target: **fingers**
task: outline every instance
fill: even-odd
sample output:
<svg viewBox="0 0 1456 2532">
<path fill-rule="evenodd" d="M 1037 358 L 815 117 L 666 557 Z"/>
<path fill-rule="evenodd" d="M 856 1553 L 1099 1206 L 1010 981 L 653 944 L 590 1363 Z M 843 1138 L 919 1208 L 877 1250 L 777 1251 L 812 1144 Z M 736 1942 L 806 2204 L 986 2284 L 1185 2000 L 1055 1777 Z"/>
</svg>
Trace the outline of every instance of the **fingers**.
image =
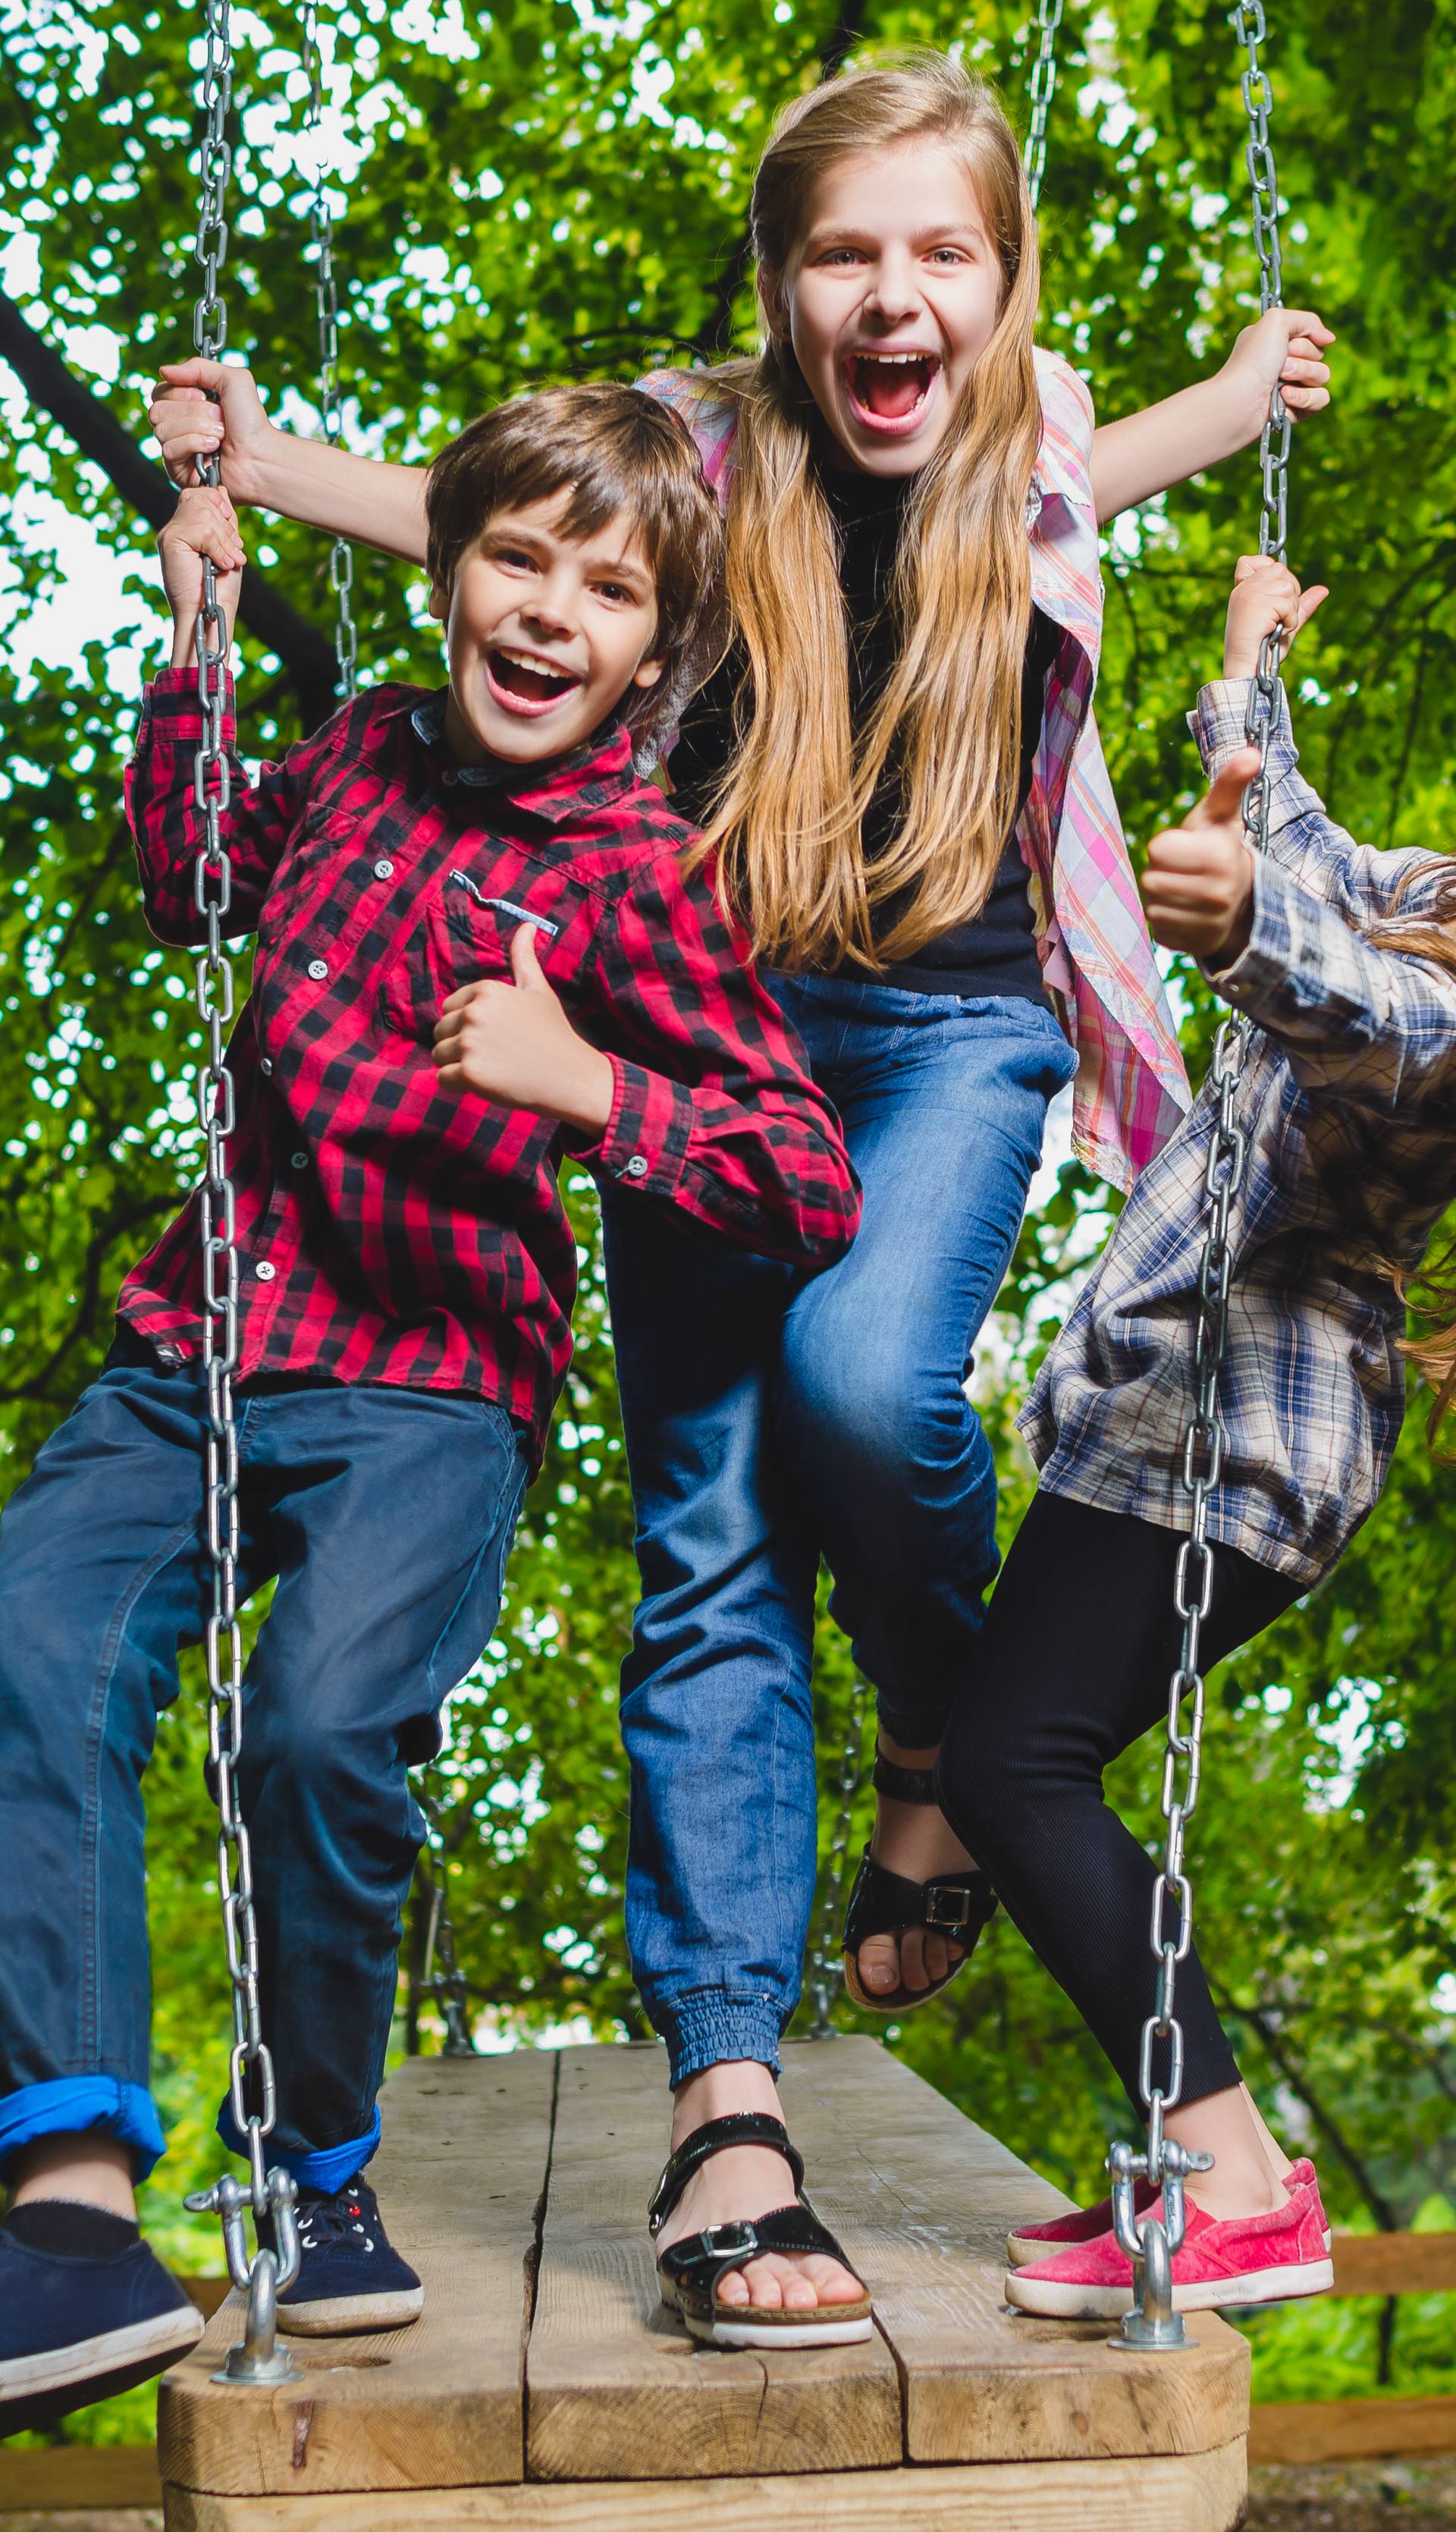
<svg viewBox="0 0 1456 2532">
<path fill-rule="evenodd" d="M 1181 829 L 1167 831 L 1154 838 L 1148 848 L 1149 858 L 1162 847 L 1173 847 L 1187 831 L 1197 831 L 1213 826 L 1237 823 L 1242 831 L 1242 801 L 1244 789 L 1259 770 L 1259 749 L 1252 746 L 1239 750 L 1214 777 L 1206 794 L 1189 813 Z"/>
<path fill-rule="evenodd" d="M 199 389 L 219 389 L 229 374 L 222 362 L 196 355 L 180 363 L 159 365 L 158 379 L 161 387 L 196 387 Z"/>
<path fill-rule="evenodd" d="M 1337 340 L 1334 331 L 1325 324 L 1316 312 L 1310 310 L 1284 308 L 1279 313 L 1287 327 L 1291 349 L 1303 338 L 1316 353 Z"/>
<path fill-rule="evenodd" d="M 193 487 L 182 493 L 171 521 L 162 532 L 162 541 L 179 544 L 207 558 L 224 572 L 242 568 L 247 558 L 238 519 L 228 495 L 221 488 Z"/>
</svg>

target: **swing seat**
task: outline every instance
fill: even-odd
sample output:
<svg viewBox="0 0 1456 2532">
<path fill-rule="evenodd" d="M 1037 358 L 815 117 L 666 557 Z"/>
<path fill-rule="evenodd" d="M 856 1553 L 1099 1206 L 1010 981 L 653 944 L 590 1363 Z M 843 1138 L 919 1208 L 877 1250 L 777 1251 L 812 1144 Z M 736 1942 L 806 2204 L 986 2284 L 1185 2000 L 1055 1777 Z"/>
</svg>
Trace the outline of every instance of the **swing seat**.
<svg viewBox="0 0 1456 2532">
<path fill-rule="evenodd" d="M 1014 2319 L 1002 2296 L 1007 2227 L 1061 2212 L 1061 2195 L 867 2037 L 787 2047 L 783 2099 L 821 2212 L 873 2288 L 879 2331 L 866 2344 L 804 2354 L 699 2351 L 660 2305 L 644 2213 L 661 2159 L 667 2101 L 663 2051 L 647 2044 L 411 2061 L 389 2079 L 376 2179 L 392 2236 L 424 2279 L 425 2314 L 412 2329 L 362 2338 L 291 2342 L 300 2379 L 274 2389 L 232 2388 L 208 2379 L 242 2330 L 236 2294 L 161 2386 L 159 2439 L 168 2532 L 454 2532 L 454 2526 L 546 2532 L 766 2532 L 779 2520 L 812 2532 L 1230 2532 L 1246 2503 L 1249 2357 L 1245 2342 L 1213 2315 L 1198 2317 L 1181 2355 L 1124 2354 L 1108 2345 L 1106 2327 Z"/>
</svg>

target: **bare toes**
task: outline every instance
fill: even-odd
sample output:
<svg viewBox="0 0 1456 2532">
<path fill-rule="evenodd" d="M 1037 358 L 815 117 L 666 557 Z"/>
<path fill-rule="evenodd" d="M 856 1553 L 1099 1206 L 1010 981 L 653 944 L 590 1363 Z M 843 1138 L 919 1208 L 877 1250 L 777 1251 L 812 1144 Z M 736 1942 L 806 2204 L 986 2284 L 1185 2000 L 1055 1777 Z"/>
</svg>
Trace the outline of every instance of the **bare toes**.
<svg viewBox="0 0 1456 2532">
<path fill-rule="evenodd" d="M 929 1983 L 925 1962 L 926 1934 L 920 1928 L 914 1928 L 906 1930 L 902 1938 L 900 1950 L 902 1979 L 905 1985 L 913 1991 L 923 1992 Z"/>
<path fill-rule="evenodd" d="M 900 1947 L 894 1934 L 880 1934 L 868 1938 L 860 1946 L 859 1957 L 860 1978 L 868 1992 L 891 1993 L 901 1981 Z"/>
<path fill-rule="evenodd" d="M 748 2299 L 756 2309 L 781 2309 L 784 2301 L 781 2274 L 783 2264 L 772 2257 L 752 2261 L 740 2274 L 747 2281 Z"/>
<path fill-rule="evenodd" d="M 838 2304 L 859 2300 L 864 2291 L 862 2285 L 836 2261 L 826 2255 L 811 2255 L 804 2260 L 802 2274 L 812 2286 L 819 2304 Z"/>
</svg>

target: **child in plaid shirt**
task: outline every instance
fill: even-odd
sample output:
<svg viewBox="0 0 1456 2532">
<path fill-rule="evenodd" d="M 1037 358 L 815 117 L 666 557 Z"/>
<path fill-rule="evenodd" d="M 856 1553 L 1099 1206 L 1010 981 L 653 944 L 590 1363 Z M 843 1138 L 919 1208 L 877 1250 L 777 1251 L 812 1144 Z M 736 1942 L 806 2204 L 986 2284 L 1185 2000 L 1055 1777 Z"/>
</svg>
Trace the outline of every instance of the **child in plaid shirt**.
<svg viewBox="0 0 1456 2532">
<path fill-rule="evenodd" d="M 838 1124 L 715 902 L 710 874 L 684 875 L 693 832 L 632 769 L 633 735 L 703 623 L 720 563 L 720 518 L 688 432 L 664 407 L 622 386 L 590 386 L 521 400 L 470 427 L 429 477 L 429 568 L 450 667 L 444 691 L 373 687 L 252 782 L 231 755 L 220 806 L 232 931 L 258 930 L 252 994 L 228 1049 L 238 1264 L 239 1597 L 278 1585 L 247 1675 L 237 1784 L 252 1846 L 263 2013 L 278 2088 L 267 2155 L 298 2182 L 302 2269 L 279 2299 L 284 2327 L 318 2333 L 396 2326 L 419 2313 L 420 2281 L 389 2244 L 362 2170 L 374 2150 L 403 1906 L 423 1828 L 407 1771 L 438 1747 L 438 1708 L 493 1632 L 512 1531 L 569 1357 L 576 1250 L 555 1179 L 567 1151 L 642 1204 L 668 1203 L 712 1233 L 812 1271 L 849 1246 L 860 1203 Z M 0 2433 L 161 2371 L 202 2324 L 137 2233 L 133 2187 L 164 2146 L 148 2084 L 148 1984 L 140 1782 L 183 1643 L 202 1635 L 210 1595 L 199 1522 L 206 1392 L 198 1361 L 202 1295 L 196 1196 L 124 1283 L 114 1351 L 8 1508 L 0 1540 L 0 2158 L 13 2199 L 0 2232 Z M 147 698 L 127 792 L 149 920 L 164 941 L 198 942 L 194 767 L 202 727 L 191 650 L 207 555 L 231 629 L 244 554 L 226 493 L 187 490 L 160 542 L 176 647 Z"/>
<path fill-rule="evenodd" d="M 1268 745 L 1272 792 L 1266 852 L 1254 857 L 1245 841 L 1240 799 L 1259 756 L 1245 744 L 1245 707 L 1262 637 L 1280 623 L 1294 633 L 1323 598 L 1269 558 L 1242 561 L 1227 622 L 1224 683 L 1204 689 L 1192 723 L 1213 787 L 1200 810 L 1150 845 L 1144 892 L 1154 937 L 1197 955 L 1218 995 L 1256 1023 L 1235 1097 L 1246 1165 L 1230 1210 L 1233 1272 L 1219 1410 L 1226 1440 L 1208 1518 L 1214 1588 L 1203 1635 L 1206 1669 L 1249 1640 L 1327 1573 L 1379 1496 L 1402 1419 L 1403 1296 L 1456 1180 L 1456 868 L 1441 855 L 1358 846 L 1303 781 L 1283 703 Z M 946 1735 L 938 1776 L 943 1803 L 1016 1922 L 1087 2019 L 1141 2113 L 1140 2045 L 1155 1984 L 1148 1934 L 1157 1867 L 1102 1799 L 1101 1770 L 1163 1713 L 1180 1650 L 1172 1583 L 1189 1506 L 1182 1478 L 1216 1090 L 1209 1082 L 1179 1130 L 1145 1171 L 1046 1361 L 1021 1420 L 1041 1476 L 991 1605 L 975 1675 Z M 1153 2078 L 1174 2094 L 1166 2133 L 1215 2164 L 1188 2181 L 1189 2231 L 1173 2261 L 1174 2304 L 1186 2310 L 1268 2302 L 1329 2285 L 1328 2237 L 1313 2164 L 1283 2156 L 1244 2088 L 1195 1950 L 1178 1969 L 1177 2009 L 1185 2040 L 1181 2091 L 1159 2056 Z M 1032 2313 L 1100 2318 L 1129 2308 L 1133 2275 L 1102 2206 L 1011 2236 L 1010 2301 Z"/>
</svg>

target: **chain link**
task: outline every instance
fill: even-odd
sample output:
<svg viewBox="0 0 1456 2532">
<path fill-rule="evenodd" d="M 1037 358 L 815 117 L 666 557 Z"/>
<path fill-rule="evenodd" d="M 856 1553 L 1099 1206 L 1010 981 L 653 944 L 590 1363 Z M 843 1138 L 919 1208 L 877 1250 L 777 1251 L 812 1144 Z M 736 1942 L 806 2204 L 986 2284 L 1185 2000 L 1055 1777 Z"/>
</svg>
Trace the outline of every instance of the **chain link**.
<svg viewBox="0 0 1456 2532">
<path fill-rule="evenodd" d="M 445 1837 L 442 1806 L 435 1796 L 421 1787 L 419 1797 L 431 1828 L 431 1880 L 429 1913 L 421 1989 L 433 1997 L 442 2017 L 446 2035 L 441 2054 L 456 2056 L 478 2054 L 471 2030 L 468 1985 L 457 1956 L 454 1929 L 448 1907 L 448 1849 Z M 438 1953 L 439 1969 L 433 1967 Z"/>
<path fill-rule="evenodd" d="M 319 355 L 320 406 L 326 441 L 336 447 L 342 436 L 342 405 L 338 374 L 338 292 L 333 260 L 334 231 L 325 179 L 323 144 L 323 61 L 319 37 L 316 0 L 305 0 L 303 15 L 304 65 L 310 88 L 305 127 L 317 144 L 317 160 L 309 221 L 314 254 L 314 274 Z M 334 644 L 338 668 L 337 693 L 348 701 L 357 689 L 358 636 L 353 614 L 354 559 L 352 547 L 342 538 L 335 540 L 330 555 L 330 580 L 336 603 Z"/>
<path fill-rule="evenodd" d="M 1113 2149 L 1115 2223 L 1119 2241 L 1134 2264 L 1139 2295 L 1123 2333 L 1132 2344 L 1180 2344 L 1181 2325 L 1159 2307 L 1185 2231 L 1184 2175 L 1211 2160 L 1164 2142 L 1164 2119 L 1182 2099 L 1184 2037 L 1176 2012 L 1177 1972 L 1193 1948 L 1195 1901 L 1185 1859 L 1186 1834 L 1200 1798 L 1205 1698 L 1201 1636 L 1211 1605 L 1214 1552 L 1206 1536 L 1210 1499 L 1221 1478 L 1225 1439 L 1218 1402 L 1233 1266 L 1229 1220 L 1248 1166 L 1248 1136 L 1236 1111 L 1252 1025 L 1242 1012 L 1229 1012 L 1217 1030 L 1210 1072 L 1217 1112 L 1204 1172 L 1205 1230 L 1199 1273 L 1193 1405 L 1185 1431 L 1181 1482 L 1189 1504 L 1189 1523 L 1175 1568 L 1174 1609 L 1183 1631 L 1179 1660 L 1169 1685 L 1161 1796 L 1165 1850 L 1152 1900 L 1149 1940 L 1158 1967 L 1153 2010 L 1143 2026 L 1139 2085 L 1148 2113 L 1146 2155 Z M 1261 314 L 1281 303 L 1277 182 L 1267 124 L 1272 93 L 1258 51 L 1266 29 L 1262 0 L 1240 0 L 1232 21 L 1248 55 L 1241 87 L 1250 132 L 1245 153 L 1251 188 Z M 1283 628 L 1276 626 L 1263 640 L 1246 713 L 1245 741 L 1259 750 L 1259 769 L 1246 786 L 1242 806 L 1246 837 L 1256 852 L 1266 843 L 1269 805 L 1268 745 L 1280 710 Z M 1276 383 L 1260 441 L 1260 550 L 1284 560 L 1290 422 Z M 1133 2181 L 1140 2170 L 1164 2190 L 1164 2212 L 1153 2258 L 1134 2222 Z M 1160 2292 L 1149 2291 L 1149 2270 L 1156 2270 Z"/>
<path fill-rule="evenodd" d="M 229 2058 L 229 2104 L 250 2164 L 246 2193 L 230 2177 L 187 2203 L 221 2214 L 230 2275 L 247 2292 L 266 2258 L 263 2291 L 289 2283 L 299 2265 L 291 2218 L 294 2188 L 284 2172 L 266 2169 L 264 2146 L 277 2117 L 274 2066 L 262 2034 L 251 1845 L 239 1806 L 236 1773 L 243 1741 L 243 1656 L 237 1605 L 238 1454 L 232 1390 L 239 1354 L 235 1200 L 225 1149 L 235 1124 L 234 1083 L 225 1062 L 224 1034 L 235 1014 L 235 979 L 225 938 L 231 899 L 231 867 L 220 825 L 230 800 L 230 765 L 223 738 L 227 628 L 212 561 L 203 557 L 203 600 L 196 622 L 197 698 L 203 730 L 194 758 L 193 795 L 201 830 L 194 876 L 195 905 L 205 926 L 205 942 L 195 962 L 195 1005 L 206 1038 L 197 1083 L 197 1112 L 207 1154 L 199 1194 L 201 1248 L 201 1358 L 206 1390 L 204 1546 L 211 1573 L 211 1605 L 203 1636 L 208 1700 L 208 1750 L 218 1813 L 216 1863 L 234 2033 Z M 229 0 L 203 0 L 206 44 L 201 92 L 205 120 L 200 154 L 196 254 L 205 277 L 194 314 L 194 343 L 204 357 L 219 358 L 228 333 L 218 278 L 227 251 L 226 190 L 232 162 L 226 130 L 233 82 Z M 247 2257 L 241 2211 L 250 2202 L 255 2222 L 272 2219 L 280 2251 Z M 219 482 L 219 461 L 213 456 L 199 466 L 203 482 Z"/>
<path fill-rule="evenodd" d="M 1038 207 L 1047 151 L 1047 125 L 1057 78 L 1056 39 L 1062 19 L 1064 0 L 1037 0 L 1036 23 L 1039 34 L 1038 49 L 1029 79 L 1028 89 L 1031 105 L 1031 120 L 1024 151 L 1024 162 L 1034 213 Z"/>
<path fill-rule="evenodd" d="M 831 2011 L 843 1985 L 843 1947 L 840 1924 L 845 1900 L 854 1801 L 862 1783 L 865 1723 L 868 1692 L 867 1680 L 857 1674 L 851 1694 L 849 1723 L 837 1780 L 838 1806 L 825 1867 L 818 1927 L 811 1955 L 810 1994 L 815 2010 L 809 2036 L 817 2040 L 835 2037 Z"/>
</svg>

